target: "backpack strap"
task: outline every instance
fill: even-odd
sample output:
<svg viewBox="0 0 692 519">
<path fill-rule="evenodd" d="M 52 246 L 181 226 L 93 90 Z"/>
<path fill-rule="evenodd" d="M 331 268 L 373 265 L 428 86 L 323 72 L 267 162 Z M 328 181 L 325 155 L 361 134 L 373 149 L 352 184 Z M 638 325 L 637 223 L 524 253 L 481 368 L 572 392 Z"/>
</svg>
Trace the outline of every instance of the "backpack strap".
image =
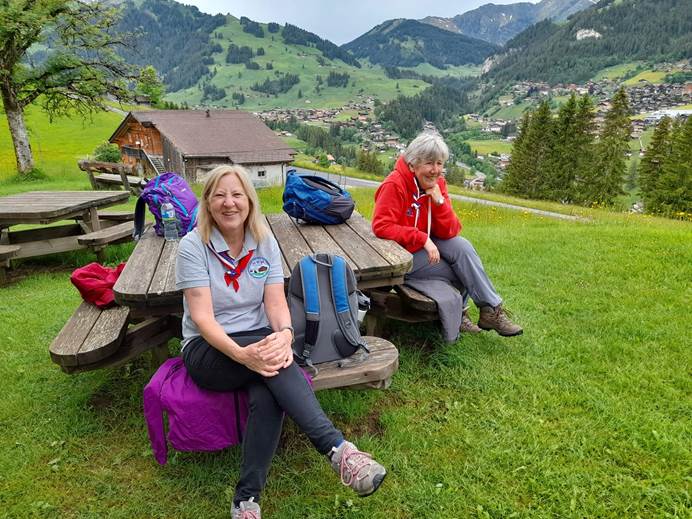
<svg viewBox="0 0 692 519">
<path fill-rule="evenodd" d="M 317 272 L 317 264 L 313 256 L 305 256 L 299 262 L 306 318 L 306 322 L 304 346 L 302 357 L 311 368 L 315 369 L 311 359 L 311 353 L 316 343 L 319 330 L 320 306 L 319 288 Z"/>
<path fill-rule="evenodd" d="M 134 226 L 132 237 L 136 241 L 140 239 L 142 235 L 144 227 L 145 217 L 145 213 L 146 203 L 143 197 L 140 196 L 137 200 L 135 209 Z"/>
<path fill-rule="evenodd" d="M 332 296 L 339 326 L 344 336 L 351 345 L 360 347 L 368 351 L 367 347 L 360 335 L 357 324 L 353 320 L 350 308 L 346 272 L 346 262 L 343 257 L 336 255 L 333 256 L 329 255 L 331 259 L 331 266 L 330 271 Z"/>
</svg>

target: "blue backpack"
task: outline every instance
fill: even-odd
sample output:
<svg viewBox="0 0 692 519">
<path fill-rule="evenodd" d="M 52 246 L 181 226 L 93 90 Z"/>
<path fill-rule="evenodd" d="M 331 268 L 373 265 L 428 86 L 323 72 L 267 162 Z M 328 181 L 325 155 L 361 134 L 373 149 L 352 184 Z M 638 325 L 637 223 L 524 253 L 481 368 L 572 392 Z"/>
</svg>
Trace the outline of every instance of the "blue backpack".
<svg viewBox="0 0 692 519">
<path fill-rule="evenodd" d="M 304 256 L 293 269 L 288 288 L 288 300 L 294 334 L 294 351 L 299 364 L 312 367 L 316 364 L 350 357 L 361 348 L 367 353 L 367 347 L 359 331 L 359 309 L 369 307 L 369 299 L 358 290 L 354 273 L 344 258 L 337 255 L 319 253 L 314 255 Z"/>
<path fill-rule="evenodd" d="M 349 193 L 331 181 L 315 175 L 299 174 L 292 168 L 288 172 L 283 195 L 283 210 L 290 216 L 307 223 L 320 224 L 339 224 L 345 222 L 352 214 L 355 204 Z"/>
<path fill-rule="evenodd" d="M 175 209 L 178 224 L 179 236 L 182 237 L 195 227 L 197 218 L 198 204 L 196 196 L 186 181 L 175 173 L 169 172 L 157 176 L 146 184 L 137 201 L 135 211 L 135 228 L 133 234 L 135 240 L 140 238 L 144 228 L 145 206 L 146 204 L 155 218 L 155 231 L 157 235 L 163 236 L 163 228 L 161 214 L 161 206 L 165 201 L 170 201 Z"/>
</svg>

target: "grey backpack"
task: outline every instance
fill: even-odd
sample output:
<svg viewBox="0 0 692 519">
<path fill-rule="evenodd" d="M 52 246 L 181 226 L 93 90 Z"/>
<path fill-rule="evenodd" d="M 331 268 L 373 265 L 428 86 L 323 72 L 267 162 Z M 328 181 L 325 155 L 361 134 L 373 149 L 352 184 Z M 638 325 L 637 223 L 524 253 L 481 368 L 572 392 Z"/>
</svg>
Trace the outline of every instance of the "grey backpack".
<svg viewBox="0 0 692 519">
<path fill-rule="evenodd" d="M 316 254 L 303 257 L 293 269 L 288 288 L 288 300 L 295 337 L 294 352 L 300 364 L 312 366 L 321 363 L 350 357 L 360 348 L 368 351 L 365 343 L 360 334 L 358 323 L 359 295 L 363 298 L 357 289 L 354 273 L 343 257 L 329 254 Z"/>
</svg>

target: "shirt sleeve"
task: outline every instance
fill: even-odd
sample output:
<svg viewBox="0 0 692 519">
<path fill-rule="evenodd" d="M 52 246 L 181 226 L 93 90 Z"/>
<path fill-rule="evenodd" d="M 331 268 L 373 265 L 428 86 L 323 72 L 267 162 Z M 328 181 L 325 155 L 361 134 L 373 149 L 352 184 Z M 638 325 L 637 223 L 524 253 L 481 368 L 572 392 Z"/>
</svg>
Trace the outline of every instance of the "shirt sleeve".
<svg viewBox="0 0 692 519">
<path fill-rule="evenodd" d="M 210 279 L 206 253 L 202 242 L 196 232 L 188 234 L 180 241 L 176 261 L 176 289 L 181 290 L 188 288 L 201 287 L 206 287 L 210 286 Z"/>
<path fill-rule="evenodd" d="M 275 237 L 270 235 L 267 239 L 269 246 L 268 254 L 269 268 L 269 273 L 266 278 L 265 285 L 272 284 L 284 283 L 283 269 L 280 250 Z"/>
<path fill-rule="evenodd" d="M 459 219 L 454 211 L 448 192 L 446 182 L 442 177 L 438 182 L 442 196 L 445 202 L 439 206 L 431 200 L 427 200 L 431 205 L 432 215 L 431 234 L 436 237 L 442 239 L 449 239 L 458 235 L 462 227 Z"/>
</svg>

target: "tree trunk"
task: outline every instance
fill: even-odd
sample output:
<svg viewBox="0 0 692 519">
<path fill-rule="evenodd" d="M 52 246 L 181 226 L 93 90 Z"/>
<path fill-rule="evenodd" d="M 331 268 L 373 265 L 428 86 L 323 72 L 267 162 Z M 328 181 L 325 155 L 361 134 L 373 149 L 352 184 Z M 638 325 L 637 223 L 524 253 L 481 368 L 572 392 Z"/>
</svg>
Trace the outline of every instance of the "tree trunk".
<svg viewBox="0 0 692 519">
<path fill-rule="evenodd" d="M 10 132 L 15 150 L 17 169 L 20 174 L 26 174 L 34 168 L 34 161 L 28 134 L 24 120 L 23 109 L 17 101 L 15 93 L 6 78 L 4 81 L 0 81 L 0 93 L 2 97 L 4 108 L 6 114 Z"/>
</svg>

